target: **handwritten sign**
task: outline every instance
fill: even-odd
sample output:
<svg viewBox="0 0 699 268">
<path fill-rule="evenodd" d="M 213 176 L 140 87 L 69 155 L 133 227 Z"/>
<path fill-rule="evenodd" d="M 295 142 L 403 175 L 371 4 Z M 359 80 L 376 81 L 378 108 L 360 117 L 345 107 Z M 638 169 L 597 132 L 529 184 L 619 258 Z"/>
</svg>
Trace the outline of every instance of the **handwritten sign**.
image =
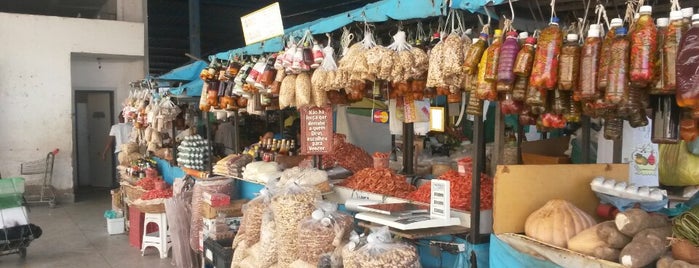
<svg viewBox="0 0 699 268">
<path fill-rule="evenodd" d="M 246 44 L 248 45 L 269 39 L 275 37 L 283 35 L 284 31 L 279 3 L 277 2 L 242 17 L 241 18 L 241 23 Z"/>
<path fill-rule="evenodd" d="M 333 138 L 333 123 L 332 106 L 323 106 L 325 107 L 300 108 L 301 121 L 301 154 L 306 155 L 313 155 L 326 154 L 332 152 Z"/>
</svg>

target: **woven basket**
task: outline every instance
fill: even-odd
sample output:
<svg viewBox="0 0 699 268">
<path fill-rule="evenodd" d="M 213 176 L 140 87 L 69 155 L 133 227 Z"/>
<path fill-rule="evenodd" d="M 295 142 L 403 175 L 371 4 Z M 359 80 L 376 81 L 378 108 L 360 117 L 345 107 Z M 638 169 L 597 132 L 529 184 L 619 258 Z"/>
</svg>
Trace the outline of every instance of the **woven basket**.
<svg viewBox="0 0 699 268">
<path fill-rule="evenodd" d="M 165 206 L 163 201 L 155 203 L 153 202 L 148 202 L 152 200 L 148 200 L 144 201 L 139 199 L 131 204 L 130 205 L 134 207 L 143 213 L 165 213 Z"/>
<path fill-rule="evenodd" d="M 146 192 L 146 190 L 139 186 L 134 186 L 126 182 L 121 182 L 121 187 L 122 191 L 126 194 L 129 203 L 141 198 L 140 197 Z"/>
</svg>

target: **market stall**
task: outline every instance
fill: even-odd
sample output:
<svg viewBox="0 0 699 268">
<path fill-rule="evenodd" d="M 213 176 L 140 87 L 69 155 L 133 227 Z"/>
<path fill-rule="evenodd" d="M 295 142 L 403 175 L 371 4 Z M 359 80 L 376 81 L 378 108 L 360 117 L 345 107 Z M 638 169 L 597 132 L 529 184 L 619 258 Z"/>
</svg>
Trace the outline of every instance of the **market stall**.
<svg viewBox="0 0 699 268">
<path fill-rule="evenodd" d="M 514 7 L 509 2 L 509 16 L 494 17 L 492 10 L 454 1 L 449 9 L 430 1 L 413 1 L 409 6 L 386 0 L 346 13 L 286 29 L 284 37 L 222 53 L 180 69 L 191 82 L 184 85 L 139 86 L 124 103 L 125 114 L 137 124 L 133 143 L 124 151 L 122 187 L 129 205 L 146 213 L 166 213 L 175 229 L 173 256 L 181 266 L 196 262 L 192 251 L 211 264 L 235 267 L 380 267 L 519 266 L 564 267 L 584 265 L 641 267 L 657 262 L 695 261 L 682 253 L 697 249 L 697 214 L 686 211 L 698 201 L 692 199 L 671 210 L 667 191 L 654 187 L 659 183 L 675 186 L 699 184 L 691 171 L 696 135 L 693 77 L 696 63 L 690 62 L 696 26 L 689 28 L 674 1 L 669 25 L 663 19 L 654 25 L 652 8 L 630 1 L 625 20 L 615 19 L 605 26 L 605 6 L 595 8 L 596 21 L 579 20 L 561 21 L 555 16 L 555 4 L 548 25 L 530 35 L 515 29 Z M 625 123 L 633 130 L 649 125 L 649 140 L 664 145 L 633 148 L 629 164 L 568 165 L 577 143 L 583 163 L 590 163 L 591 124 L 601 118 L 602 136 L 622 148 Z M 338 108 L 361 102 L 372 104 L 367 120 L 388 128 L 390 136 L 380 137 L 370 129 L 338 127 Z M 233 117 L 235 153 L 217 155 L 214 145 L 217 133 L 212 126 Z M 580 139 L 569 137 L 524 143 L 524 127 L 536 128 L 542 137 L 568 131 L 581 124 Z M 254 134 L 252 140 L 241 147 L 238 136 L 247 129 L 279 124 L 280 132 L 267 138 L 265 129 Z M 167 134 L 180 115 L 192 130 L 181 139 Z M 647 175 L 658 170 L 655 185 L 639 185 L 632 173 Z M 358 145 L 362 136 L 392 150 Z M 183 87 L 192 100 L 177 101 Z M 467 23 L 478 20 L 481 24 L 475 33 Z M 261 119 L 255 123 L 238 118 L 250 116 Z M 483 13 L 479 15 L 458 11 L 456 7 Z M 665 257 L 671 240 L 673 260 Z M 661 160 L 680 165 L 679 171 L 670 167 Z M 614 163 L 623 158 L 619 148 Z M 486 139 L 493 137 L 494 144 L 486 146 Z M 284 115 L 298 114 L 286 122 Z M 354 130 L 371 134 L 352 135 Z"/>
</svg>

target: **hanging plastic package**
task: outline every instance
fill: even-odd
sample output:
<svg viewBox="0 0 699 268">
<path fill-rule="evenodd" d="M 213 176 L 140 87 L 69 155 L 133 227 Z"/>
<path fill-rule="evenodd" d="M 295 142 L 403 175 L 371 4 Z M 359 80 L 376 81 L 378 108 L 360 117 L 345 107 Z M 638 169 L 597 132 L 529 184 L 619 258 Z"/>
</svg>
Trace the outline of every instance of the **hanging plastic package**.
<svg viewBox="0 0 699 268">
<path fill-rule="evenodd" d="M 512 97 L 512 93 L 505 93 L 504 98 L 498 102 L 501 108 L 502 113 L 506 115 L 513 114 L 519 114 L 522 110 L 523 103 L 520 101 L 515 101 Z"/>
<path fill-rule="evenodd" d="M 478 66 L 477 87 L 476 94 L 479 100 L 495 100 L 497 96 L 496 91 L 496 83 L 485 80 L 486 67 L 489 57 L 491 50 L 487 49 L 482 55 L 480 63 L 479 62 Z"/>
<path fill-rule="evenodd" d="M 565 90 L 567 91 L 576 90 L 578 86 L 578 80 L 580 64 L 580 51 L 581 49 L 578 43 L 578 34 L 568 34 L 566 37 L 566 41 L 561 50 L 558 75 L 559 75 L 558 86 L 558 90 Z"/>
<path fill-rule="evenodd" d="M 487 32 L 482 32 L 477 40 L 470 45 L 464 59 L 464 63 L 463 68 L 466 73 L 471 74 L 478 72 L 478 65 L 482 56 L 486 49 L 488 36 Z"/>
<path fill-rule="evenodd" d="M 676 64 L 677 80 L 676 100 L 679 107 L 691 108 L 695 110 L 699 109 L 699 62 L 696 58 L 699 53 L 699 14 L 692 15 L 692 27 L 686 32 L 681 41 Z M 698 117 L 693 115 L 694 119 Z"/>
<path fill-rule="evenodd" d="M 628 81 L 629 53 L 630 43 L 626 35 L 626 28 L 622 27 L 618 27 L 615 31 L 616 36 L 609 51 L 610 53 L 609 66 L 607 78 L 608 82 L 606 93 L 606 100 L 613 104 L 619 104 L 628 100 Z"/>
<path fill-rule="evenodd" d="M 497 79 L 497 72 L 501 49 L 502 43 L 502 30 L 496 28 L 494 35 L 493 41 L 490 46 L 486 49 L 488 54 L 488 57 L 486 62 L 485 69 L 484 80 L 494 83 Z"/>
<path fill-rule="evenodd" d="M 613 118 L 609 118 L 605 119 L 604 124 L 604 138 L 608 140 L 618 140 L 621 136 L 621 134 L 623 130 L 623 119 L 612 117 Z"/>
<path fill-rule="evenodd" d="M 581 52 L 580 67 L 580 79 L 579 88 L 581 95 L 581 100 L 586 101 L 593 101 L 599 97 L 600 95 L 597 89 L 597 74 L 599 62 L 599 57 L 601 48 L 600 29 L 600 24 L 592 24 L 588 31 L 588 35 L 584 42 Z"/>
<path fill-rule="evenodd" d="M 530 86 L 539 89 L 552 90 L 556 87 L 558 80 L 559 57 L 563 40 L 562 32 L 558 24 L 559 20 L 557 17 L 553 17 L 550 24 L 542 31 L 538 41 L 538 48 L 536 49 L 532 71 L 529 82 Z"/>
<path fill-rule="evenodd" d="M 655 25 L 651 16 L 652 10 L 652 6 L 640 6 L 640 16 L 634 25 L 634 29 L 631 33 L 630 37 L 631 47 L 629 75 L 632 87 L 639 88 L 646 88 L 653 80 L 655 75 L 654 73 L 655 69 L 657 45 L 657 30 Z"/>
<path fill-rule="evenodd" d="M 664 185 L 671 186 L 682 186 L 699 185 L 699 157 L 690 153 L 687 149 L 687 143 L 682 140 L 679 144 L 663 144 L 659 145 L 659 157 L 663 160 L 658 163 L 658 170 L 659 182 Z"/>
<path fill-rule="evenodd" d="M 515 80 L 513 87 L 513 99 L 519 101 L 524 101 L 526 98 L 526 96 L 528 85 L 534 58 L 535 50 L 534 44 L 536 43 L 536 39 L 533 37 L 527 37 L 524 42 L 524 44 L 518 53 L 516 59 L 514 63 L 513 73 L 516 75 Z"/>
<path fill-rule="evenodd" d="M 691 117 L 691 111 L 683 110 L 681 114 L 680 124 L 680 135 L 681 139 L 687 142 L 694 140 L 699 136 L 699 125 L 697 121 Z"/>
<path fill-rule="evenodd" d="M 615 37 L 616 33 L 616 28 L 623 26 L 623 21 L 618 18 L 613 18 L 609 26 L 610 28 L 605 37 L 603 41 L 599 59 L 599 65 L 597 83 L 597 89 L 599 92 L 606 91 L 608 83 L 609 63 L 611 58 L 611 47 Z"/>
</svg>

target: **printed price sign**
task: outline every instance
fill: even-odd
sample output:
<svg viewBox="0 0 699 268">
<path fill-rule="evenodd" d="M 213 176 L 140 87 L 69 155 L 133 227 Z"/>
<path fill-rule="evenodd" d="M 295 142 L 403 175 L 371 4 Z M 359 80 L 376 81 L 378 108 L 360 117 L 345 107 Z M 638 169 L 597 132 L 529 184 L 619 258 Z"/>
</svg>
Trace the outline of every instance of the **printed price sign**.
<svg viewBox="0 0 699 268">
<path fill-rule="evenodd" d="M 330 153 L 332 151 L 333 139 L 333 123 L 332 106 L 326 106 L 322 107 L 300 108 L 301 124 L 301 155 L 317 155 Z"/>
</svg>

